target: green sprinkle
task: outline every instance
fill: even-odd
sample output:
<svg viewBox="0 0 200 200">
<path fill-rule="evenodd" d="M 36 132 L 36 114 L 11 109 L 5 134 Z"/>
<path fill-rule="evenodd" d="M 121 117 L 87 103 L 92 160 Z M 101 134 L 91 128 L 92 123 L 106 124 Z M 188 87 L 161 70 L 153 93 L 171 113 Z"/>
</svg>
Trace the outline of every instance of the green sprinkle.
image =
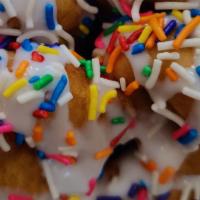
<svg viewBox="0 0 200 200">
<path fill-rule="evenodd" d="M 100 70 L 101 74 L 104 74 L 102 75 L 106 74 L 106 66 L 100 66 Z"/>
<path fill-rule="evenodd" d="M 146 76 L 144 77 L 149 77 L 151 75 L 152 71 L 151 66 L 149 65 L 145 65 L 142 70 L 142 75 Z"/>
<path fill-rule="evenodd" d="M 94 75 L 92 66 L 92 62 L 89 60 L 87 62 L 86 60 L 85 69 L 87 78 L 92 79 Z"/>
<path fill-rule="evenodd" d="M 104 30 L 104 36 L 107 36 L 114 32 L 118 27 L 119 26 L 124 24 L 124 22 L 120 21 L 115 21 L 117 22 L 113 23 L 113 25 L 108 28 Z"/>
<path fill-rule="evenodd" d="M 85 65 L 87 61 L 88 60 L 82 59 L 78 61 L 80 62 L 80 64 L 85 66 Z"/>
<path fill-rule="evenodd" d="M 33 84 L 33 88 L 36 90 L 39 90 L 43 88 L 49 84 L 49 83 L 53 81 L 53 76 L 49 74 L 48 74 L 46 75 L 45 75 L 39 80 Z"/>
<path fill-rule="evenodd" d="M 113 7 L 112 10 L 113 13 L 115 13 L 119 14 L 120 13 L 117 7 Z"/>
<path fill-rule="evenodd" d="M 117 124 L 121 124 L 125 123 L 125 121 L 124 117 L 119 116 L 119 117 L 112 118 L 111 123 L 117 125 Z"/>
</svg>

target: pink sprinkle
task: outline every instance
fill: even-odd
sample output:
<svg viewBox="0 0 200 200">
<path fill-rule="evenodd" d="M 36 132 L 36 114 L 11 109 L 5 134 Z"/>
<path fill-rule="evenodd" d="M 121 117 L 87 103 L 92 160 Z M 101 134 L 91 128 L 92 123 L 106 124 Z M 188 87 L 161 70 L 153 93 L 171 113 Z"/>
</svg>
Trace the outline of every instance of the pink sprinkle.
<svg viewBox="0 0 200 200">
<path fill-rule="evenodd" d="M 96 180 L 97 179 L 94 178 L 90 179 L 88 184 L 89 188 L 87 193 L 85 194 L 88 196 L 90 196 L 93 192 L 96 186 Z"/>
<path fill-rule="evenodd" d="M 95 47 L 97 48 L 104 49 L 105 47 L 105 45 L 102 39 L 103 35 L 103 33 L 102 33 L 96 38 L 95 43 Z"/>
<path fill-rule="evenodd" d="M 175 141 L 176 140 L 183 136 L 187 134 L 190 129 L 190 126 L 188 124 L 184 124 L 181 128 L 176 131 L 172 133 L 172 137 Z"/>
<path fill-rule="evenodd" d="M 19 195 L 11 194 L 8 196 L 8 200 L 33 200 L 33 198 L 31 197 Z"/>
<path fill-rule="evenodd" d="M 0 126 L 0 134 L 9 133 L 13 131 L 13 126 L 11 124 L 7 123 Z"/>
<path fill-rule="evenodd" d="M 131 17 L 131 7 L 127 2 L 126 0 L 119 0 L 119 5 L 120 3 L 121 8 L 124 12 L 126 14 Z"/>
<path fill-rule="evenodd" d="M 69 156 L 59 155 L 61 154 L 47 154 L 47 157 L 53 160 L 55 160 L 64 164 L 65 165 L 69 165 L 73 164 L 72 161 Z"/>
<path fill-rule="evenodd" d="M 128 130 L 128 129 L 136 127 L 135 126 L 135 118 L 133 118 L 129 123 L 127 126 L 128 127 L 126 127 L 115 137 L 111 140 L 110 145 L 111 147 L 115 147 L 119 142 L 124 135 L 125 135 Z"/>
<path fill-rule="evenodd" d="M 137 200 L 148 200 L 148 193 L 147 189 L 143 188 L 139 190 L 137 196 Z"/>
</svg>

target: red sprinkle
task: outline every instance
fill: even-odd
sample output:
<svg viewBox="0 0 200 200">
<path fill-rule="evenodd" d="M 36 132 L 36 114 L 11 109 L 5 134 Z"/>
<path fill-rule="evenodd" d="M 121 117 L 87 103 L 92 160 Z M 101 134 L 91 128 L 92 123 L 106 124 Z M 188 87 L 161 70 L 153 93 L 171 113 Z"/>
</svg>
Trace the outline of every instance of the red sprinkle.
<svg viewBox="0 0 200 200">
<path fill-rule="evenodd" d="M 114 31 L 112 34 L 112 35 L 107 48 L 106 51 L 107 53 L 112 54 L 110 53 L 114 50 L 116 41 L 117 41 L 119 34 L 119 32 L 118 31 Z"/>
<path fill-rule="evenodd" d="M 94 178 L 90 179 L 88 184 L 89 188 L 87 193 L 85 194 L 88 196 L 90 196 L 93 192 L 96 186 L 96 180 L 97 179 Z"/>
<path fill-rule="evenodd" d="M 65 165 L 71 165 L 75 163 L 76 163 L 76 159 L 70 156 L 68 156 L 57 154 L 47 154 L 47 157 L 51 159 L 55 160 Z"/>
<path fill-rule="evenodd" d="M 69 196 L 64 194 L 61 194 L 59 198 L 59 200 L 68 200 L 69 198 Z"/>
<path fill-rule="evenodd" d="M 9 49 L 13 50 L 17 50 L 20 46 L 20 43 L 16 42 L 11 42 L 9 45 Z"/>
<path fill-rule="evenodd" d="M 120 5 L 122 9 L 127 15 L 131 17 L 131 7 L 127 2 L 127 0 L 119 0 Z"/>
<path fill-rule="evenodd" d="M 141 29 L 140 29 L 136 31 L 131 34 L 127 39 L 127 43 L 130 44 L 131 44 L 136 41 L 139 37 L 143 30 Z"/>
<path fill-rule="evenodd" d="M 143 188 L 139 190 L 137 196 L 137 200 L 148 200 L 148 192 L 146 188 Z"/>
<path fill-rule="evenodd" d="M 43 119 L 47 119 L 49 115 L 49 113 L 47 111 L 39 109 L 35 110 L 32 114 L 35 118 Z"/>
<path fill-rule="evenodd" d="M 43 57 L 45 56 L 40 55 L 38 52 L 34 51 L 32 53 L 32 60 L 38 62 L 43 62 L 45 58 Z"/>
<path fill-rule="evenodd" d="M 126 36 L 119 35 L 119 43 L 123 51 L 127 51 L 129 48 L 129 43 L 128 45 L 125 37 Z"/>
<path fill-rule="evenodd" d="M 172 133 L 172 137 L 175 141 L 176 140 L 183 136 L 187 134 L 191 127 L 187 124 L 184 124 L 181 128 Z"/>
<path fill-rule="evenodd" d="M 127 126 L 128 127 L 126 127 L 115 137 L 111 140 L 110 145 L 111 147 L 115 147 L 119 142 L 124 135 L 125 135 L 128 130 L 128 129 L 136 127 L 135 126 L 135 118 L 133 118 L 129 123 Z"/>
<path fill-rule="evenodd" d="M 33 200 L 32 197 L 19 195 L 11 194 L 8 196 L 8 200 Z"/>
</svg>

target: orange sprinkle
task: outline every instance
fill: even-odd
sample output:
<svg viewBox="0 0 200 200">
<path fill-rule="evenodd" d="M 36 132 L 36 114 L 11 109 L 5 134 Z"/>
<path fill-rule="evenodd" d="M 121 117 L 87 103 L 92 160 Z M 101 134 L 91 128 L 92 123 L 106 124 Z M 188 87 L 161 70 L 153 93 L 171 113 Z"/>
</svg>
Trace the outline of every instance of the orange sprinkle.
<svg viewBox="0 0 200 200">
<path fill-rule="evenodd" d="M 141 17 L 139 22 L 135 23 L 138 24 L 138 23 L 140 24 L 143 23 L 141 24 L 146 23 L 147 23 L 153 18 L 159 18 L 163 17 L 161 18 L 165 17 L 166 14 L 164 13 L 158 13 L 148 16 Z"/>
<path fill-rule="evenodd" d="M 21 62 L 16 70 L 15 74 L 17 78 L 19 78 L 23 77 L 23 76 L 27 69 L 29 65 L 29 62 L 26 60 L 25 60 L 21 61 Z"/>
<path fill-rule="evenodd" d="M 102 159 L 109 156 L 109 154 L 110 156 L 113 151 L 113 148 L 112 147 L 108 147 L 100 151 L 95 154 L 95 159 L 97 160 Z"/>
<path fill-rule="evenodd" d="M 72 131 L 68 131 L 66 135 L 66 142 L 68 145 L 73 146 L 77 144 L 77 143 L 74 132 Z"/>
<path fill-rule="evenodd" d="M 85 59 L 75 51 L 74 50 L 70 50 L 70 51 L 78 60 Z"/>
<path fill-rule="evenodd" d="M 156 170 L 157 168 L 157 164 L 154 160 L 150 160 L 145 163 L 142 163 L 146 170 L 149 170 L 147 171 L 152 172 Z"/>
<path fill-rule="evenodd" d="M 164 170 L 160 173 L 159 180 L 160 185 L 161 184 L 165 184 L 169 182 L 173 177 L 175 173 L 176 172 L 174 168 L 169 166 L 169 167 L 164 168 Z"/>
<path fill-rule="evenodd" d="M 35 142 L 39 142 L 43 140 L 43 128 L 40 124 L 36 124 L 33 129 L 33 133 L 32 137 Z"/>
<path fill-rule="evenodd" d="M 178 35 L 176 39 L 174 40 L 173 45 L 176 50 L 178 50 L 181 46 L 183 42 L 195 29 L 200 22 L 200 16 L 196 16 L 198 17 L 193 18 L 190 23 L 188 23 Z"/>
<path fill-rule="evenodd" d="M 168 38 L 167 37 L 165 33 L 160 25 L 158 21 L 155 17 L 153 17 L 149 20 L 149 24 L 157 37 L 160 41 L 164 41 Z"/>
<path fill-rule="evenodd" d="M 152 49 L 155 45 L 157 37 L 155 33 L 153 32 L 149 38 L 148 39 L 145 45 L 147 47 L 145 48 Z M 159 24 L 161 27 L 162 29 L 164 25 L 164 18 L 159 18 Z"/>
<path fill-rule="evenodd" d="M 130 96 L 134 91 L 138 89 L 140 85 L 139 84 L 137 81 L 134 81 L 130 83 L 127 87 L 125 91 L 125 95 Z"/>
<path fill-rule="evenodd" d="M 109 58 L 108 63 L 106 70 L 107 73 L 112 73 L 113 69 L 114 69 L 114 65 L 117 59 L 120 54 L 122 49 L 121 48 L 120 46 L 117 46 L 112 52 Z"/>
<path fill-rule="evenodd" d="M 180 78 L 179 77 L 175 71 L 169 67 L 167 69 L 166 67 L 165 73 L 171 81 L 176 81 Z"/>
</svg>

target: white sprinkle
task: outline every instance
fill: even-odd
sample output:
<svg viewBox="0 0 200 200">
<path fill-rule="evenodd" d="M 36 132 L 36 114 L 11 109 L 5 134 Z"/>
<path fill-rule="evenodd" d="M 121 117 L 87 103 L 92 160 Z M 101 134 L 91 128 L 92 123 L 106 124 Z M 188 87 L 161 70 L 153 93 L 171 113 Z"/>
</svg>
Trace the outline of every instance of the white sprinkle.
<svg viewBox="0 0 200 200">
<path fill-rule="evenodd" d="M 100 78 L 100 84 L 101 84 L 108 87 L 115 88 L 120 88 L 120 86 L 119 82 L 106 79 L 102 78 Z"/>
<path fill-rule="evenodd" d="M 29 0 L 28 6 L 26 10 L 26 18 L 25 16 L 26 22 L 26 27 L 27 29 L 34 28 L 33 15 L 33 11 L 36 11 L 34 10 L 35 4 L 35 0 Z"/>
<path fill-rule="evenodd" d="M 120 86 L 122 91 L 125 91 L 126 89 L 126 79 L 123 77 L 121 77 L 119 81 L 120 81 Z"/>
<path fill-rule="evenodd" d="M 200 100 L 200 92 L 196 90 L 194 90 L 188 87 L 184 87 L 182 90 L 182 92 L 183 94 L 192 98 L 196 100 Z"/>
<path fill-rule="evenodd" d="M 21 35 L 17 38 L 17 42 L 22 43 L 23 40 L 28 39 L 34 38 L 41 37 L 47 38 L 51 43 L 58 43 L 58 39 L 54 33 L 48 31 L 42 30 L 32 30 L 27 32 L 26 32 Z"/>
<path fill-rule="evenodd" d="M 199 8 L 199 3 L 197 2 L 156 2 L 155 5 L 155 9 L 158 10 L 171 10 L 176 9 L 181 10 L 192 9 Z"/>
<path fill-rule="evenodd" d="M 11 147 L 10 146 L 5 139 L 3 134 L 0 134 L 0 147 L 2 151 L 6 152 L 10 151 Z"/>
<path fill-rule="evenodd" d="M 65 147 L 58 147 L 58 151 L 59 151 L 64 155 L 66 155 L 71 156 L 77 158 L 78 156 L 78 152 L 73 149 L 75 148 Z"/>
<path fill-rule="evenodd" d="M 191 19 L 192 21 L 191 12 L 188 10 L 184 10 L 183 13 L 183 20 L 184 24 L 186 24 L 190 23 Z"/>
<path fill-rule="evenodd" d="M 56 25 L 56 30 L 55 30 L 58 35 L 67 41 L 70 49 L 74 49 L 75 48 L 75 44 L 74 39 L 68 32 L 64 31 L 62 26 L 59 24 Z"/>
<path fill-rule="evenodd" d="M 140 19 L 140 8 L 144 0 L 135 0 L 132 6 L 131 15 L 134 22 L 138 22 Z"/>
<path fill-rule="evenodd" d="M 66 103 L 70 101 L 73 97 L 71 93 L 72 92 L 68 92 L 66 93 L 59 98 L 58 101 L 58 105 L 61 106 L 65 105 Z"/>
<path fill-rule="evenodd" d="M 157 59 L 154 59 L 153 67 L 152 68 L 152 72 L 150 76 L 147 81 L 146 80 L 145 87 L 148 89 L 152 89 L 155 85 L 158 79 L 161 69 L 162 61 Z"/>
<path fill-rule="evenodd" d="M 6 119 L 6 114 L 4 112 L 0 112 L 0 120 L 2 120 Z"/>
<path fill-rule="evenodd" d="M 159 175 L 158 171 L 154 171 L 152 174 L 152 185 L 151 192 L 153 196 L 158 194 L 158 185 L 159 185 L 158 181 Z"/>
<path fill-rule="evenodd" d="M 94 6 L 89 5 L 85 0 L 77 0 L 77 2 L 81 8 L 89 13 L 94 14 L 98 13 L 98 8 Z"/>
<path fill-rule="evenodd" d="M 105 50 L 103 49 L 95 48 L 92 53 L 93 57 L 99 56 L 103 56 L 105 54 Z"/>
<path fill-rule="evenodd" d="M 112 26 L 112 23 L 108 23 L 104 22 L 102 25 L 102 28 L 105 29 L 106 29 Z"/>
<path fill-rule="evenodd" d="M 181 48 L 199 47 L 200 47 L 200 38 L 192 38 L 190 39 L 185 39 L 181 46 Z M 174 48 L 173 43 L 174 41 L 173 40 L 171 41 L 159 42 L 157 43 L 158 51 L 169 50 L 173 50 Z"/>
<path fill-rule="evenodd" d="M 15 9 L 13 5 L 10 0 L 1 0 L 1 2 L 4 6 L 9 17 L 13 17 L 17 16 L 16 10 Z"/>
<path fill-rule="evenodd" d="M 164 53 L 158 53 L 157 55 L 157 59 L 164 60 L 176 60 L 180 59 L 180 54 L 177 52 L 171 52 L 173 53 L 166 52 L 162 52 Z"/>
<path fill-rule="evenodd" d="M 79 61 L 70 51 L 65 45 L 61 45 L 61 47 L 60 45 L 62 53 L 66 56 L 71 63 L 72 64 L 76 67 L 79 67 L 80 66 L 80 62 Z"/>
<path fill-rule="evenodd" d="M 199 200 L 200 196 L 200 185 L 199 181 L 195 181 L 193 188 L 194 186 L 194 198 L 195 200 Z"/>
<path fill-rule="evenodd" d="M 175 62 L 173 62 L 170 67 L 182 78 L 186 81 L 191 84 L 194 84 L 195 80 L 195 78 L 189 73 L 188 72 L 184 67 L 179 64 Z"/>
<path fill-rule="evenodd" d="M 18 36 L 22 34 L 22 32 L 21 31 L 17 29 L 7 28 L 0 28 L 0 35 L 5 35 L 14 36 Z"/>
<path fill-rule="evenodd" d="M 100 79 L 100 66 L 99 59 L 97 58 L 93 58 L 92 61 L 92 66 L 94 74 L 93 81 L 94 83 L 98 83 Z"/>
<path fill-rule="evenodd" d="M 34 148 L 35 147 L 35 143 L 32 137 L 31 136 L 27 136 L 25 139 L 25 140 L 27 144 L 30 148 Z"/>
<path fill-rule="evenodd" d="M 56 200 L 59 198 L 59 193 L 53 180 L 53 179 L 49 165 L 47 160 L 43 160 L 42 162 L 42 166 L 44 171 L 45 177 L 46 177 L 50 192 L 53 199 Z"/>
<path fill-rule="evenodd" d="M 183 126 L 184 122 L 185 124 L 184 120 L 174 113 L 167 109 L 160 109 L 153 104 L 151 107 L 152 110 L 157 113 L 163 116 L 179 125 L 180 127 Z"/>
<path fill-rule="evenodd" d="M 18 102 L 18 103 L 23 104 L 31 101 L 32 100 L 40 98 L 44 98 L 44 92 L 40 91 L 30 90 L 32 91 L 28 91 L 18 95 L 16 98 Z"/>
<path fill-rule="evenodd" d="M 180 200 L 188 200 L 189 198 L 190 193 L 192 189 L 192 187 L 191 183 L 189 183 L 187 182 L 182 190 L 182 192 Z"/>
</svg>

